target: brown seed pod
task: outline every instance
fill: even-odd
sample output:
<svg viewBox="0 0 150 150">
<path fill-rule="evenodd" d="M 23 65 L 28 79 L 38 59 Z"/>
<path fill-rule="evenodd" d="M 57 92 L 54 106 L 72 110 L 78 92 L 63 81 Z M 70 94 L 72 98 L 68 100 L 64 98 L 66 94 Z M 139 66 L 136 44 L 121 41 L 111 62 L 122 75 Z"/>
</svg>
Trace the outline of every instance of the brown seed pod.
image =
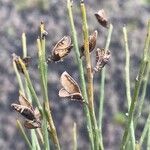
<svg viewBox="0 0 150 150">
<path fill-rule="evenodd" d="M 99 49 L 99 47 L 96 51 L 96 67 L 94 69 L 95 73 L 96 72 L 100 70 L 108 63 L 110 56 L 110 51 L 107 50 L 106 52 L 105 49 Z"/>
<path fill-rule="evenodd" d="M 14 110 L 18 112 L 24 117 L 29 120 L 33 120 L 36 119 L 35 114 L 34 116 L 34 111 L 28 107 L 26 106 L 21 105 L 13 103 L 12 102 L 11 106 Z"/>
<path fill-rule="evenodd" d="M 24 123 L 24 127 L 28 129 L 32 129 L 41 128 L 41 122 L 36 121 L 32 121 L 26 120 Z"/>
<path fill-rule="evenodd" d="M 100 10 L 96 13 L 95 12 L 95 16 L 97 20 L 100 24 L 101 25 L 106 28 L 110 27 L 109 26 L 108 19 L 107 19 L 105 11 L 102 9 Z"/>
<path fill-rule="evenodd" d="M 27 126 L 33 126 L 35 128 L 39 127 L 41 123 L 40 124 L 41 116 L 38 110 L 37 109 L 33 109 L 33 107 L 29 101 L 28 102 L 27 98 L 24 97 L 22 93 L 20 93 L 19 99 L 19 103 L 21 104 L 18 104 L 12 103 L 11 106 L 14 110 L 21 114 L 21 115 L 27 119 L 28 120 L 26 120 L 24 125 Z"/>
<path fill-rule="evenodd" d="M 80 88 L 79 87 L 75 80 L 65 71 L 66 72 L 62 73 L 60 80 L 61 83 L 63 87 L 59 92 L 59 96 L 63 98 L 69 98 L 75 100 L 83 100 L 83 99 Z"/>
<path fill-rule="evenodd" d="M 54 47 L 50 56 L 48 57 L 48 61 L 55 61 L 53 62 L 59 61 L 63 58 L 69 54 L 73 46 L 71 42 L 71 38 L 68 36 L 64 36 Z"/>
<path fill-rule="evenodd" d="M 24 74 L 23 68 L 22 67 L 20 63 L 19 64 L 19 60 L 20 56 L 18 56 L 14 53 L 12 54 L 13 60 L 16 64 L 18 71 Z M 28 56 L 24 58 L 22 58 L 22 60 L 24 63 L 26 67 L 27 68 L 28 68 L 31 58 L 32 57 Z"/>
<path fill-rule="evenodd" d="M 97 37 L 97 35 L 98 33 L 96 29 L 89 37 L 89 52 L 92 52 L 94 49 L 96 45 Z M 82 58 L 85 54 L 84 55 L 85 49 L 84 51 L 84 46 L 83 44 L 80 48 L 80 58 Z"/>
</svg>

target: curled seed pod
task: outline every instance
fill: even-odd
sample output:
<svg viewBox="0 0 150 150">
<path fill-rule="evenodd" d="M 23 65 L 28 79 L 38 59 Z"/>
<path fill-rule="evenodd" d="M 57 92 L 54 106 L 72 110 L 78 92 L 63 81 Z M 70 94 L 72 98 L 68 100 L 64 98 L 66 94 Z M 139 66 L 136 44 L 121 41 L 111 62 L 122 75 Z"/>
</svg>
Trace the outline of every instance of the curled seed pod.
<svg viewBox="0 0 150 150">
<path fill-rule="evenodd" d="M 35 114 L 34 116 L 34 111 L 28 107 L 26 106 L 21 105 L 13 103 L 12 102 L 11 106 L 14 110 L 18 112 L 24 117 L 27 119 L 32 120 L 36 119 Z"/>
<path fill-rule="evenodd" d="M 96 51 L 96 67 L 94 69 L 95 73 L 96 72 L 100 70 L 107 64 L 110 58 L 110 51 L 107 50 L 106 52 L 105 49 L 99 49 L 99 47 Z"/>
<path fill-rule="evenodd" d="M 70 98 L 72 100 L 83 100 L 83 99 L 80 88 L 79 87 L 75 80 L 65 71 L 61 76 L 60 79 L 61 84 L 63 87 L 59 92 L 59 96 L 63 98 Z"/>
<path fill-rule="evenodd" d="M 33 128 L 36 128 L 40 126 L 41 115 L 40 115 L 39 111 L 36 110 L 38 109 L 33 109 L 33 108 L 32 104 L 28 101 L 26 97 L 24 97 L 22 93 L 20 93 L 19 98 L 19 103 L 21 104 L 18 104 L 12 103 L 11 106 L 14 110 L 21 114 L 21 115 L 27 119 L 28 120 L 26 120 L 24 125 L 27 126 L 33 126 Z"/>
<path fill-rule="evenodd" d="M 32 129 L 41 128 L 41 122 L 35 121 L 37 120 L 32 121 L 26 120 L 24 123 L 24 127 L 28 129 Z"/>
<path fill-rule="evenodd" d="M 56 62 L 61 60 L 63 58 L 69 54 L 73 46 L 71 42 L 71 38 L 68 36 L 64 36 L 55 46 L 52 51 L 51 55 L 48 57 L 48 61 L 52 61 Z"/>
<path fill-rule="evenodd" d="M 20 63 L 19 64 L 19 60 L 20 56 L 18 56 L 14 53 L 12 54 L 13 60 L 16 64 L 18 71 L 24 74 L 23 68 L 22 67 Z M 28 56 L 24 58 L 22 58 L 22 60 L 24 63 L 26 67 L 27 68 L 28 68 L 31 58 L 32 57 Z"/>
<path fill-rule="evenodd" d="M 89 37 L 89 52 L 92 52 L 94 49 L 96 45 L 97 37 L 97 35 L 98 33 L 96 29 Z M 83 44 L 80 48 L 80 57 L 81 59 L 84 55 L 85 49 L 84 51 L 84 46 Z"/>
<path fill-rule="evenodd" d="M 102 9 L 100 10 L 96 13 L 95 12 L 95 16 L 97 20 L 100 24 L 101 25 L 106 28 L 110 27 L 109 26 L 108 19 L 107 19 L 105 11 Z"/>
</svg>

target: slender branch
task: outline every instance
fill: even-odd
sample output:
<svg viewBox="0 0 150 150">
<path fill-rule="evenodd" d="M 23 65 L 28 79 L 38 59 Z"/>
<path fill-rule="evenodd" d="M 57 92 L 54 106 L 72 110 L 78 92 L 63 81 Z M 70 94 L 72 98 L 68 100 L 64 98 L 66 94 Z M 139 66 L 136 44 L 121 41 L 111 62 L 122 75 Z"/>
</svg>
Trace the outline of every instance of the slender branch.
<svg viewBox="0 0 150 150">
<path fill-rule="evenodd" d="M 40 147 L 39 142 L 37 138 L 37 136 L 35 130 L 31 130 L 31 135 L 32 145 L 33 149 L 36 149 L 37 147 L 37 150 L 40 150 Z M 27 57 L 27 49 L 26 36 L 24 32 L 22 35 L 22 46 L 23 54 L 23 58 Z M 28 100 L 32 101 L 31 94 L 29 90 L 28 85 L 26 79 L 25 80 L 25 89 L 28 99 Z"/>
<path fill-rule="evenodd" d="M 147 150 L 150 150 L 150 123 L 149 126 L 147 137 Z"/>
<path fill-rule="evenodd" d="M 99 123 L 100 137 L 100 141 L 103 148 L 103 142 L 102 133 L 102 129 L 103 119 L 102 121 L 103 115 L 104 100 L 104 98 L 105 92 L 104 94 L 105 86 L 105 74 L 106 72 L 105 67 L 104 67 L 101 73 L 101 77 L 100 88 L 100 96 L 99 96 L 100 98 L 99 103 L 100 101 L 99 106 Z M 113 25 L 111 24 L 110 24 L 107 37 L 105 48 L 105 50 L 108 50 L 109 48 L 111 37 L 113 29 Z"/>
<path fill-rule="evenodd" d="M 77 130 L 76 123 L 74 121 L 73 130 L 73 150 L 77 150 Z"/>
<path fill-rule="evenodd" d="M 81 87 L 82 93 L 85 101 L 88 102 L 87 94 L 86 89 L 85 81 L 84 72 L 82 61 L 80 58 L 80 54 L 78 44 L 77 35 L 74 23 L 73 15 L 72 10 L 72 5 L 70 1 L 70 0 L 67 1 L 67 6 L 69 18 L 71 29 L 73 40 L 75 51 L 75 53 L 78 65 L 79 75 L 80 75 Z M 91 125 L 91 121 L 90 117 L 89 110 L 88 106 L 85 103 L 84 106 L 84 110 L 86 117 L 87 124 L 88 128 L 88 132 L 91 144 L 91 148 L 94 150 L 94 145 L 93 134 Z"/>
<path fill-rule="evenodd" d="M 149 114 L 146 122 L 144 127 L 143 131 L 139 140 L 139 144 L 142 146 L 143 143 L 147 133 L 148 133 L 150 125 L 150 114 Z"/>
<path fill-rule="evenodd" d="M 132 122 L 135 109 L 135 108 L 137 101 L 138 97 L 141 84 L 141 83 L 143 79 L 143 75 L 147 64 L 148 54 L 149 47 L 150 41 L 150 21 L 149 19 L 148 25 L 147 38 L 146 36 L 144 51 L 142 62 L 141 62 L 138 75 L 135 82 L 135 86 L 133 96 L 131 103 L 130 110 L 129 109 L 129 114 L 127 123 L 123 137 L 121 146 L 121 150 L 125 149 L 125 147 L 127 140 L 128 135 L 131 123 Z"/>
<path fill-rule="evenodd" d="M 128 40 L 127 31 L 126 27 L 123 27 L 123 31 L 125 47 L 126 60 L 125 63 L 126 61 L 125 68 L 125 76 L 126 90 L 126 94 L 128 105 L 128 111 L 129 111 L 131 103 L 131 99 L 130 84 L 130 56 L 128 44 Z M 130 130 L 130 135 L 132 147 L 133 150 L 135 149 L 135 139 L 134 126 L 133 121 L 132 119 Z M 130 143 L 130 140 L 129 141 Z"/>
<path fill-rule="evenodd" d="M 137 114 L 135 119 L 134 122 L 135 129 L 136 129 L 137 123 L 139 118 L 140 118 L 143 108 L 144 101 L 145 99 L 147 87 L 150 74 L 150 61 L 149 61 L 146 68 L 147 68 L 146 71 L 145 76 L 143 80 L 143 84 L 141 97 L 140 101 L 138 105 Z"/>
<path fill-rule="evenodd" d="M 41 79 L 41 88 L 43 91 L 43 99 L 44 99 L 43 103 L 44 119 L 43 117 L 44 122 L 45 134 L 45 140 L 47 140 L 47 145 L 49 148 L 48 144 L 49 145 L 48 139 L 48 135 L 46 135 L 47 133 L 47 120 L 51 131 L 51 134 L 50 134 L 55 145 L 55 148 L 59 150 L 60 148 L 59 141 L 58 139 L 56 130 L 52 117 L 49 105 L 48 91 L 47 84 L 47 66 L 45 52 L 45 36 L 42 36 L 43 35 L 45 31 L 44 27 L 44 23 L 42 21 L 40 28 L 41 32 L 41 39 L 37 39 L 38 50 L 39 60 L 39 71 Z"/>
<path fill-rule="evenodd" d="M 88 28 L 86 16 L 86 9 L 84 3 L 84 1 L 81 1 L 80 8 L 81 6 L 82 22 L 82 26 L 84 38 L 84 42 L 85 56 L 87 76 L 87 88 L 88 98 L 89 108 L 91 119 L 94 136 L 94 145 L 95 150 L 99 149 L 99 145 L 101 147 L 99 139 L 99 132 L 96 120 L 94 108 L 94 104 L 93 99 L 94 101 L 93 90 L 93 76 L 91 62 L 90 54 L 89 49 L 89 43 L 88 39 L 89 37 L 88 32 Z"/>
<path fill-rule="evenodd" d="M 17 125 L 21 132 L 26 142 L 29 147 L 30 150 L 32 150 L 32 146 L 29 139 L 28 138 L 28 137 L 25 132 L 19 120 L 17 120 Z"/>
</svg>

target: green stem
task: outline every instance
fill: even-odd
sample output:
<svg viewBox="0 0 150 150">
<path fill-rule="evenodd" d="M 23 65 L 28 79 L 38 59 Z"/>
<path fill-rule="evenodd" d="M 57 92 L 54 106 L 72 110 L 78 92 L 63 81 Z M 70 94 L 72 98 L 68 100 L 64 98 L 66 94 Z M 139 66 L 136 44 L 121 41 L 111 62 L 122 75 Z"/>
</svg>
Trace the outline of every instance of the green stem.
<svg viewBox="0 0 150 150">
<path fill-rule="evenodd" d="M 97 150 L 99 149 L 99 145 L 101 147 L 99 139 L 99 132 L 96 119 L 95 114 L 94 105 L 93 86 L 93 76 L 91 62 L 89 48 L 89 43 L 88 39 L 89 37 L 88 32 L 88 28 L 86 16 L 86 9 L 84 3 L 84 1 L 81 1 L 80 7 L 81 6 L 82 22 L 82 26 L 84 38 L 84 42 L 85 56 L 86 65 L 87 77 L 87 90 L 88 96 L 89 110 L 91 118 L 92 126 L 94 137 L 94 147 L 95 145 L 94 149 Z"/>
<path fill-rule="evenodd" d="M 148 31 L 145 43 L 144 52 L 142 61 L 140 65 L 139 72 L 135 82 L 135 86 L 133 94 L 133 98 L 132 99 L 130 108 L 129 113 L 128 119 L 125 130 L 123 137 L 121 146 L 121 150 L 125 149 L 125 146 L 127 141 L 128 135 L 132 120 L 133 120 L 133 116 L 134 114 L 135 108 L 137 101 L 138 97 L 141 84 L 141 83 L 143 79 L 143 75 L 147 64 L 148 54 L 149 47 L 150 41 L 150 21 L 149 19 L 148 26 Z"/>
<path fill-rule="evenodd" d="M 22 42 L 23 54 L 23 58 L 27 57 L 27 47 L 26 44 L 27 46 L 26 41 L 26 36 L 24 32 L 22 35 Z"/>
<path fill-rule="evenodd" d="M 100 137 L 100 141 L 103 148 L 103 142 L 102 133 L 102 129 L 103 119 L 102 121 L 103 115 L 104 102 L 104 98 L 105 92 L 104 93 L 105 87 L 105 75 L 106 73 L 105 66 L 102 70 L 101 75 L 100 90 L 100 96 L 99 96 L 100 98 L 99 103 L 100 101 L 99 106 L 99 123 Z M 113 25 L 111 24 L 110 24 L 107 37 L 105 48 L 106 52 L 109 48 L 110 42 L 111 41 L 111 37 L 113 29 Z"/>
<path fill-rule="evenodd" d="M 57 135 L 56 129 L 53 121 L 49 105 L 48 91 L 47 86 L 47 66 L 45 52 L 45 35 L 43 38 L 42 36 L 45 31 L 44 29 L 44 25 L 42 22 L 40 28 L 41 30 L 41 40 L 39 39 L 37 39 L 38 48 L 39 62 L 39 71 L 41 79 L 41 88 L 43 91 L 43 100 L 44 98 L 43 104 L 44 114 L 44 118 L 46 118 L 45 123 L 45 133 L 47 130 L 47 121 L 48 121 L 51 132 L 51 134 L 49 135 L 51 135 L 56 148 L 57 149 L 59 150 L 60 148 L 59 141 Z M 48 138 L 47 140 L 47 145 L 48 143 Z M 44 137 L 47 138 L 49 137 Z"/>
<path fill-rule="evenodd" d="M 21 59 L 19 57 L 19 62 L 22 67 L 25 77 L 27 81 L 28 87 L 32 96 L 33 100 L 36 104 L 42 116 L 42 108 L 38 98 L 34 89 L 32 83 L 30 79 L 30 77 L 25 65 Z"/>
<path fill-rule="evenodd" d="M 126 61 L 125 68 L 125 76 L 126 90 L 126 94 L 128 105 L 128 111 L 129 111 L 131 103 L 131 99 L 130 84 L 130 57 L 128 44 L 128 40 L 127 31 L 126 27 L 123 27 L 123 33 L 124 37 L 125 49 L 126 59 L 125 63 Z M 133 150 L 135 149 L 135 138 L 134 127 L 133 120 L 132 120 L 130 128 L 130 135 L 132 147 Z"/>
<path fill-rule="evenodd" d="M 19 86 L 20 89 L 23 94 L 25 94 L 24 88 L 23 85 L 22 80 L 17 68 L 15 61 L 13 61 L 13 65 L 16 75 Z"/>
<path fill-rule="evenodd" d="M 150 122 L 150 114 L 149 114 L 146 122 L 144 127 L 143 131 L 139 140 L 139 144 L 142 146 L 143 143 L 147 133 L 149 132 Z"/>
<path fill-rule="evenodd" d="M 86 89 L 85 79 L 84 75 L 84 71 L 82 61 L 80 58 L 80 54 L 78 45 L 77 34 L 74 23 L 74 20 L 72 10 L 72 5 L 70 1 L 70 0 L 67 1 L 67 6 L 69 18 L 71 29 L 73 40 L 75 51 L 75 53 L 78 65 L 79 75 L 80 75 L 81 87 L 82 93 L 85 101 L 88 102 L 87 94 Z M 86 116 L 87 125 L 88 127 L 88 132 L 91 144 L 91 146 L 92 150 L 94 150 L 94 145 L 93 134 L 91 125 L 91 121 L 90 117 L 89 110 L 88 106 L 85 103 L 84 105 L 84 112 Z"/>
<path fill-rule="evenodd" d="M 150 123 L 149 126 L 147 137 L 147 150 L 150 150 Z"/>
<path fill-rule="evenodd" d="M 149 76 L 150 72 L 150 60 L 147 65 L 147 67 L 144 79 L 143 80 L 143 84 L 141 97 L 140 101 L 138 105 L 137 114 L 135 120 L 134 119 L 135 128 L 136 130 L 137 123 L 139 118 L 140 118 L 143 108 L 143 106 L 146 94 L 147 87 L 149 78 L 150 74 Z"/>
<path fill-rule="evenodd" d="M 35 130 L 31 130 L 31 135 L 32 145 L 32 149 L 34 150 L 35 149 L 40 150 L 40 147 L 39 142 L 37 138 Z M 24 32 L 22 35 L 22 46 L 23 54 L 23 58 L 27 57 L 27 49 L 26 36 Z M 29 90 L 28 85 L 26 79 L 25 80 L 25 87 L 27 95 L 28 100 L 31 100 L 32 102 L 31 94 Z"/>
<path fill-rule="evenodd" d="M 77 150 L 77 132 L 76 123 L 74 123 L 73 130 L 73 150 Z"/>
<path fill-rule="evenodd" d="M 25 132 L 19 120 L 17 120 L 17 125 L 21 132 L 26 142 L 29 147 L 30 150 L 32 150 L 32 146 L 29 139 L 28 138 L 28 137 Z"/>
</svg>

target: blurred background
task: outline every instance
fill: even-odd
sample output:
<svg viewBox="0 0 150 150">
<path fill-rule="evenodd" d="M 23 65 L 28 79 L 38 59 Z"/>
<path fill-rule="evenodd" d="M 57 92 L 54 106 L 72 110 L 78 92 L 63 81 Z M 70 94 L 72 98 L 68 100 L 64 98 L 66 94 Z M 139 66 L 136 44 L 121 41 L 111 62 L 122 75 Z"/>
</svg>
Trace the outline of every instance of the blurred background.
<svg viewBox="0 0 150 150">
<path fill-rule="evenodd" d="M 45 22 L 46 29 L 48 33 L 46 44 L 47 55 L 49 55 L 55 43 L 66 35 L 70 35 L 70 29 L 67 11 L 67 5 L 66 0 L 12 0 L 0 0 L 0 150 L 13 150 L 28 149 L 16 126 L 16 119 L 21 117 L 10 108 L 11 103 L 18 101 L 18 85 L 12 65 L 12 53 L 22 56 L 21 36 L 24 31 L 27 37 L 27 41 L 28 55 L 32 57 L 31 65 L 29 71 L 36 90 L 39 97 L 41 98 L 41 92 L 37 67 L 37 52 L 36 41 L 38 34 L 38 28 L 41 21 Z M 120 114 L 127 112 L 127 106 L 125 94 L 125 82 L 124 78 L 125 54 L 124 48 L 122 27 L 127 24 L 129 42 L 129 46 L 131 57 L 131 73 L 130 77 L 132 91 L 133 89 L 135 80 L 143 50 L 147 27 L 147 22 L 150 17 L 150 0 L 85 0 L 89 29 L 90 34 L 95 30 L 98 30 L 97 47 L 103 48 L 105 45 L 107 33 L 107 29 L 100 26 L 94 16 L 94 13 L 103 8 L 114 27 L 110 46 L 111 58 L 109 65 L 106 66 L 107 70 L 105 92 L 104 117 L 103 129 L 105 150 L 114 150 L 119 149 L 120 142 L 123 132 L 123 125 L 117 121 L 118 116 L 123 116 Z M 67 71 L 79 84 L 79 76 L 76 63 L 73 59 L 74 57 L 74 49 L 61 63 L 50 63 L 49 66 L 48 78 L 49 86 L 49 97 L 51 104 L 52 113 L 60 141 L 61 146 L 63 150 L 72 150 L 72 140 L 71 135 L 74 121 L 77 123 L 78 145 L 78 149 L 81 150 L 90 149 L 83 110 L 81 104 L 76 102 L 69 102 L 58 97 L 58 92 L 61 86 L 59 80 L 61 73 Z M 82 25 L 79 1 L 74 1 L 73 9 L 74 13 L 75 25 L 77 30 L 80 46 L 82 43 Z M 147 93 L 143 112 L 136 133 L 136 139 L 138 139 L 149 110 L 150 94 Z M 99 98 L 99 86 L 100 76 L 98 72 L 94 79 L 94 92 L 96 113 L 98 114 Z M 94 65 L 95 55 L 93 52 L 92 56 Z M 150 85 L 148 83 L 148 89 L 150 89 Z"/>
</svg>

